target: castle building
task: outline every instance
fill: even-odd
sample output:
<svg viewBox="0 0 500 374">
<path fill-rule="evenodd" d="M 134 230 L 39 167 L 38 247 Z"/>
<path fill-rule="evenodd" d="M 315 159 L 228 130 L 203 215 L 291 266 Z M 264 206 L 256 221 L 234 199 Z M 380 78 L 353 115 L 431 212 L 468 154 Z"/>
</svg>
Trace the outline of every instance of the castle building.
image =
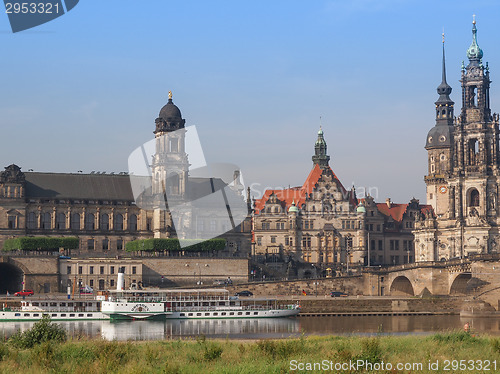
<svg viewBox="0 0 500 374">
<path fill-rule="evenodd" d="M 329 165 L 330 158 L 327 154 L 327 145 L 321 128 L 314 146 L 313 168 L 302 186 L 285 189 L 267 190 L 262 197 L 254 202 L 253 223 L 253 254 L 257 262 L 264 263 L 290 275 L 307 276 L 329 275 L 335 271 L 365 265 L 390 265 L 414 262 L 413 232 L 415 217 L 430 207 L 421 205 L 414 199 L 408 204 L 394 204 L 389 199 L 384 203 L 375 203 L 373 196 L 357 199 L 354 188 L 348 190 L 344 187 Z"/>
<path fill-rule="evenodd" d="M 436 124 L 428 133 L 425 148 L 428 154 L 428 173 L 425 177 L 428 204 L 432 205 L 433 211 L 417 219 L 415 231 L 416 261 L 441 261 L 476 254 L 499 252 L 499 217 L 498 202 L 500 177 L 499 170 L 499 114 L 492 114 L 490 107 L 490 75 L 488 64 L 482 65 L 483 52 L 477 41 L 477 27 L 474 19 L 472 30 L 472 42 L 467 51 L 468 65 L 462 64 L 461 78 L 462 98 L 462 108 L 458 117 L 454 118 L 454 103 L 449 96 L 452 91 L 446 80 L 444 41 L 443 37 L 442 81 L 437 90 L 439 97 L 435 104 L 436 108 Z"/>
</svg>

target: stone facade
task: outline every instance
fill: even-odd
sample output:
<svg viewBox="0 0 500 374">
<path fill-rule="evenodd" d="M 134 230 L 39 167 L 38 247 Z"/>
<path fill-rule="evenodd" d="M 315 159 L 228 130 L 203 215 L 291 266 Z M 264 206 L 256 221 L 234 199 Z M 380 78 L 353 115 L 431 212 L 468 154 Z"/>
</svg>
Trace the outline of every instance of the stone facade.
<svg viewBox="0 0 500 374">
<path fill-rule="evenodd" d="M 163 209 L 154 206 L 137 204 L 132 189 L 130 177 L 127 173 L 112 174 L 98 173 L 41 173 L 29 171 L 24 172 L 16 165 L 9 165 L 0 175 L 0 247 L 5 239 L 22 236 L 77 236 L 80 240 L 79 248 L 71 254 L 76 255 L 116 255 L 124 251 L 127 242 L 138 239 L 177 237 L 170 213 L 165 207 L 165 192 L 161 187 L 167 188 L 176 202 L 187 199 L 207 185 L 219 187 L 225 182 L 214 178 L 195 178 L 191 181 L 188 176 L 189 159 L 185 149 L 183 132 L 174 131 L 184 128 L 185 121 L 170 97 L 168 102 L 162 109 L 156 121 L 156 149 L 151 168 L 156 181 L 164 180 L 167 184 L 152 183 L 152 197 L 159 196 Z M 232 226 L 221 224 L 222 218 L 211 215 L 207 210 L 205 215 L 197 217 L 196 238 L 212 238 L 212 226 L 227 232 L 221 236 L 227 240 L 227 248 L 222 254 L 230 256 L 240 256 L 247 257 L 250 251 L 250 219 L 230 230 Z M 184 230 L 185 225 L 181 225 L 179 230 Z"/>
<path fill-rule="evenodd" d="M 386 203 L 375 203 L 371 195 L 361 199 L 357 198 L 354 189 L 346 190 L 329 165 L 329 158 L 323 132 L 319 130 L 314 152 L 312 170 L 302 186 L 287 189 L 267 190 L 261 199 L 254 202 L 253 226 L 253 254 L 257 261 L 264 262 L 269 266 L 286 270 L 289 276 L 330 276 L 335 271 L 365 265 L 387 265 L 414 262 L 413 230 L 415 218 L 430 207 L 421 205 L 414 199 L 408 204 L 394 204 L 388 199 Z"/>
<path fill-rule="evenodd" d="M 462 108 L 459 116 L 454 118 L 454 103 L 449 96 L 452 90 L 446 81 L 444 50 L 443 43 L 443 68 L 442 81 L 437 90 L 440 96 L 436 103 L 436 124 L 429 132 L 425 147 L 428 153 L 428 173 L 425 177 L 427 188 L 427 201 L 432 207 L 434 212 L 420 217 L 415 226 L 416 261 L 439 261 L 476 254 L 499 252 L 500 234 L 498 227 L 500 223 L 498 203 L 500 178 L 499 165 L 500 160 L 498 147 L 499 137 L 499 114 L 492 114 L 490 107 L 490 75 L 488 64 L 482 65 L 483 52 L 477 44 L 476 35 L 477 31 L 475 21 L 472 30 L 473 41 L 467 52 L 469 64 L 462 67 L 461 83 L 462 89 Z"/>
<path fill-rule="evenodd" d="M 218 258 L 221 264 L 225 264 L 228 271 L 225 275 L 222 267 L 206 266 L 217 280 L 233 275 L 236 280 L 247 280 L 251 238 L 251 222 L 248 213 L 249 199 L 246 203 L 241 195 L 243 187 L 239 183 L 239 171 L 234 171 L 234 181 L 226 181 L 235 192 L 233 196 L 223 192 L 226 203 L 223 207 L 224 215 L 211 213 L 210 209 L 196 216 L 196 224 L 193 220 L 193 213 L 187 209 L 181 217 L 179 225 L 173 223 L 168 204 L 180 204 L 186 201 L 192 201 L 209 193 L 219 192 L 226 187 L 226 182 L 219 178 L 205 177 L 192 178 L 188 175 L 189 161 L 184 142 L 185 122 L 178 107 L 174 105 L 170 93 L 168 103 L 162 108 L 155 122 L 155 138 L 151 166 L 150 188 L 138 197 L 134 195 L 133 177 L 125 173 L 47 173 L 24 171 L 13 163 L 0 173 L 0 249 L 6 239 L 26 236 L 79 237 L 79 248 L 66 253 L 61 260 L 60 266 L 39 274 L 30 270 L 19 268 L 23 275 L 19 275 L 15 263 L 7 270 L 16 277 L 14 281 L 0 277 L 0 292 L 13 291 L 22 287 L 21 282 L 38 292 L 65 291 L 68 285 L 88 285 L 96 289 L 112 288 L 116 283 L 117 268 L 125 266 L 127 287 L 132 283 L 146 281 L 150 284 L 161 285 L 162 278 L 168 285 L 181 284 L 193 284 L 196 271 L 185 265 L 192 261 L 207 264 Z M 137 239 L 182 237 L 191 225 L 190 238 L 207 239 L 216 236 L 213 232 L 224 233 L 218 237 L 226 239 L 226 248 L 216 254 L 181 253 L 180 257 L 186 257 L 183 266 L 175 269 L 173 279 L 165 278 L 172 269 L 158 265 L 144 266 L 146 262 L 155 260 L 139 258 L 125 252 L 126 243 Z M 244 210 L 243 223 L 226 214 L 232 199 L 238 199 Z M 177 263 L 179 257 L 159 259 L 156 264 Z M 35 255 L 32 259 L 42 265 L 44 259 Z M 237 264 L 243 264 L 235 270 L 230 258 L 234 258 Z M 163 278 L 153 268 L 163 269 Z"/>
</svg>

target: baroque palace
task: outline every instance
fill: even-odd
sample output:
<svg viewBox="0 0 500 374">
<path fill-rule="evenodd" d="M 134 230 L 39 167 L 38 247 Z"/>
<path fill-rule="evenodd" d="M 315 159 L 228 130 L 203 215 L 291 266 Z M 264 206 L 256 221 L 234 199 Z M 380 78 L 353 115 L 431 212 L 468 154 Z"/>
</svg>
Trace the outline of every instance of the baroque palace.
<svg viewBox="0 0 500 374">
<path fill-rule="evenodd" d="M 135 200 L 129 173 L 58 173 L 24 172 L 14 163 L 0 173 L 0 248 L 6 239 L 27 236 L 74 237 L 79 238 L 79 247 L 62 257 L 57 269 L 47 270 L 60 278 L 56 283 L 52 280 L 43 281 L 43 290 L 56 289 L 65 290 L 75 276 L 77 282 L 101 289 L 115 285 L 119 267 L 125 267 L 129 284 L 141 282 L 152 283 L 166 282 L 169 276 L 168 271 L 153 270 L 145 266 L 143 261 L 125 254 L 125 247 L 128 242 L 138 239 L 177 237 L 172 217 L 163 199 L 163 209 L 145 204 L 136 204 L 137 200 L 143 202 L 145 196 L 156 202 L 165 197 L 165 191 L 156 191 L 155 182 Z M 192 178 L 188 176 L 189 162 L 184 143 L 185 121 L 169 93 L 168 103 L 162 108 L 155 122 L 155 153 L 150 165 L 154 175 L 161 175 L 166 182 L 170 203 L 195 200 L 207 191 L 221 190 L 225 185 L 222 180 L 215 178 Z M 215 255 L 219 258 L 242 258 L 246 263 L 238 266 L 238 270 L 230 271 L 231 267 L 209 266 L 208 260 L 183 264 L 182 271 L 177 271 L 182 283 L 201 282 L 199 274 L 204 273 L 218 279 L 228 277 L 247 279 L 251 229 L 249 218 L 230 230 L 227 214 L 224 221 L 209 211 L 202 215 L 197 215 L 197 238 L 212 238 L 215 232 L 226 232 L 220 237 L 226 239 L 226 248 Z M 4 279 L 0 279 L 0 292 L 20 288 L 14 284 L 6 288 Z M 12 275 L 20 285 L 19 273 L 12 269 L 4 269 L 3 273 Z M 186 253 L 182 256 L 194 257 L 194 253 Z M 165 159 L 171 167 L 167 172 Z M 196 254 L 203 257 L 216 254 Z M 40 287 L 31 286 L 38 292 Z"/>
</svg>

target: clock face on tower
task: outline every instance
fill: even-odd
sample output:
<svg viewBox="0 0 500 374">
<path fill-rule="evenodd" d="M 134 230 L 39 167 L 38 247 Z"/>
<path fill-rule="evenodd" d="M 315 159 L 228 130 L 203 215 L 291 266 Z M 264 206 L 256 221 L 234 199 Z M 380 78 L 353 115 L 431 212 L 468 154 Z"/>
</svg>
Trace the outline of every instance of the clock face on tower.
<svg viewBox="0 0 500 374">
<path fill-rule="evenodd" d="M 446 186 L 441 186 L 439 187 L 439 191 L 441 194 L 445 194 L 448 190 Z"/>
</svg>

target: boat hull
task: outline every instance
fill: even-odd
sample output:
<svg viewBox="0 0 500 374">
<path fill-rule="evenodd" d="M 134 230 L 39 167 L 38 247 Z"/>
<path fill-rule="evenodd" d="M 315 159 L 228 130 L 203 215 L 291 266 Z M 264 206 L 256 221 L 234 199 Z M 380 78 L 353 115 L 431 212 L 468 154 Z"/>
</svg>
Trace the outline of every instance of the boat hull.
<svg viewBox="0 0 500 374">
<path fill-rule="evenodd" d="M 100 312 L 85 312 L 81 313 L 77 312 L 72 313 L 68 312 L 32 311 L 0 311 L 0 322 L 27 321 L 37 321 L 41 319 L 44 315 L 48 315 L 53 321 L 84 320 L 109 320 L 110 317 Z"/>
<path fill-rule="evenodd" d="M 238 319 L 253 318 L 251 319 L 260 318 L 281 318 L 292 317 L 298 315 L 300 311 L 299 307 L 294 309 L 280 309 L 258 310 L 243 310 L 245 311 L 237 310 L 233 311 L 229 310 L 225 311 L 177 311 L 165 316 L 166 319 Z"/>
</svg>

